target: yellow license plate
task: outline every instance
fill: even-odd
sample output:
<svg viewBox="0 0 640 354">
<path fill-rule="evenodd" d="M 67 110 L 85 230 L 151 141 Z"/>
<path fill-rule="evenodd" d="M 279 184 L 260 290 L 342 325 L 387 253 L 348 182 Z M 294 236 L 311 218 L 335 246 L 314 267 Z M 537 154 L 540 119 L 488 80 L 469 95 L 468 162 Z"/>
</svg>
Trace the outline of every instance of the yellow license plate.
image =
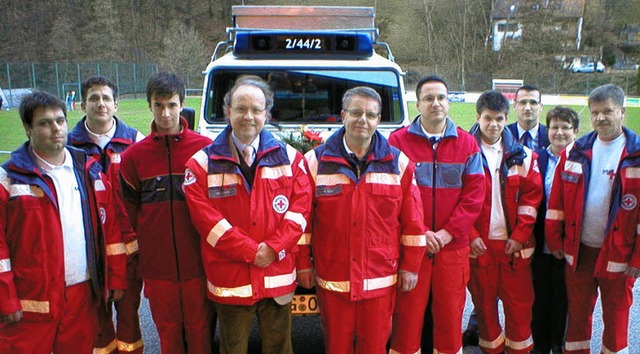
<svg viewBox="0 0 640 354">
<path fill-rule="evenodd" d="M 317 315 L 320 313 L 316 295 L 312 294 L 306 294 L 302 295 L 294 295 L 293 299 L 291 303 L 291 311 L 292 315 Z"/>
</svg>

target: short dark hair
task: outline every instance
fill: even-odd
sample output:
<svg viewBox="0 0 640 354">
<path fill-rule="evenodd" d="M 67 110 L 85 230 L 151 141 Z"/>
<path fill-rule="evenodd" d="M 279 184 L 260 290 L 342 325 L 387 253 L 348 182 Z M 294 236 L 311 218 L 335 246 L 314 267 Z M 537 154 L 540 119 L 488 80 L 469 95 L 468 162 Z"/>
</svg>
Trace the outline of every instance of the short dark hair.
<svg viewBox="0 0 640 354">
<path fill-rule="evenodd" d="M 36 109 L 42 108 L 61 109 L 63 112 L 66 119 L 67 114 L 66 105 L 64 101 L 52 94 L 44 91 L 34 90 L 33 92 L 22 97 L 19 107 L 19 112 L 23 125 L 32 126 L 33 119 L 33 115 Z"/>
<path fill-rule="evenodd" d="M 114 100 L 117 100 L 117 96 L 118 92 L 116 85 L 105 76 L 92 76 L 83 82 L 81 86 L 81 90 L 82 102 L 86 102 L 88 91 L 91 87 L 96 86 L 108 86 L 112 91 L 113 96 Z"/>
<path fill-rule="evenodd" d="M 230 90 L 225 94 L 224 99 L 224 107 L 231 107 L 231 102 L 233 95 L 237 90 L 241 86 L 246 85 L 253 86 L 260 89 L 263 93 L 265 97 L 265 109 L 267 112 L 267 118 L 271 118 L 271 110 L 274 104 L 274 95 L 273 91 L 265 80 L 260 77 L 256 75 L 245 75 L 237 78 L 234 84 Z"/>
<path fill-rule="evenodd" d="M 602 102 L 606 101 L 610 99 L 614 102 L 617 106 L 622 107 L 624 106 L 625 94 L 623 90 L 620 86 L 613 84 L 606 84 L 595 88 L 590 94 L 588 98 L 588 104 Z"/>
<path fill-rule="evenodd" d="M 516 100 L 520 91 L 537 91 L 539 94 L 539 100 L 541 103 L 542 94 L 540 89 L 532 85 L 523 85 L 516 90 L 514 97 L 514 101 Z"/>
<path fill-rule="evenodd" d="M 375 99 L 378 103 L 381 110 L 382 108 L 382 101 L 381 97 L 378 92 L 371 88 L 366 86 L 359 86 L 350 89 L 345 92 L 342 99 L 342 108 L 343 110 L 347 109 L 351 102 L 353 96 L 358 96 L 367 97 Z"/>
<path fill-rule="evenodd" d="M 159 72 L 151 77 L 148 82 L 146 89 L 147 100 L 149 104 L 151 104 L 151 100 L 154 96 L 165 97 L 171 97 L 177 94 L 179 97 L 180 103 L 184 103 L 186 88 L 181 78 L 174 74 L 165 72 Z"/>
<path fill-rule="evenodd" d="M 421 79 L 418 83 L 416 87 L 416 97 L 418 101 L 420 98 L 421 90 L 423 85 L 429 82 L 437 82 L 442 83 L 445 87 L 448 95 L 449 91 L 448 86 L 446 82 L 440 77 L 436 75 L 430 75 Z"/>
<path fill-rule="evenodd" d="M 578 113 L 574 110 L 568 107 L 561 106 L 557 106 L 550 110 L 547 114 L 546 118 L 546 122 L 547 128 L 553 119 L 563 121 L 569 123 L 573 129 L 579 129 L 580 119 Z"/>
<path fill-rule="evenodd" d="M 476 112 L 479 114 L 486 110 L 490 110 L 498 112 L 504 112 L 506 116 L 509 112 L 509 102 L 502 93 L 494 90 L 493 90 L 482 93 L 476 103 Z"/>
</svg>

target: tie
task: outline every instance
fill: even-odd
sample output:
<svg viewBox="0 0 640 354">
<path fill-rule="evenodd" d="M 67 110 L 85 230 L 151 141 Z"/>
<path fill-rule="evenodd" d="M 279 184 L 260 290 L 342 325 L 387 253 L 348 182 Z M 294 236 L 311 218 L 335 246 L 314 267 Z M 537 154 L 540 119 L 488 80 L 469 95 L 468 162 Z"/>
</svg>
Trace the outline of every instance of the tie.
<svg viewBox="0 0 640 354">
<path fill-rule="evenodd" d="M 253 148 L 251 145 L 247 145 L 243 148 L 242 153 L 242 155 L 244 160 L 247 165 L 248 166 L 252 166 L 253 160 Z"/>
<path fill-rule="evenodd" d="M 528 130 L 521 136 L 520 141 L 520 143 L 525 146 L 533 150 L 534 148 L 533 140 Z"/>
</svg>

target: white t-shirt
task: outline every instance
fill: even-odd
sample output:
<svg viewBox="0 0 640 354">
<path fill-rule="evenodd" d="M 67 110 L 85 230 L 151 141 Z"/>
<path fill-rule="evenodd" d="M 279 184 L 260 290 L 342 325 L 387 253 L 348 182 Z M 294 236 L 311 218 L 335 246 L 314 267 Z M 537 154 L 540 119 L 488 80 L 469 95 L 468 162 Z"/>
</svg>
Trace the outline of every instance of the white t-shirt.
<svg viewBox="0 0 640 354">
<path fill-rule="evenodd" d="M 111 140 L 114 137 L 116 129 L 116 124 L 115 119 L 112 118 L 112 127 L 107 133 L 103 134 L 97 134 L 91 131 L 85 119 L 85 127 L 90 137 L 96 144 L 100 146 L 101 149 L 104 149 L 105 147 Z"/>
<path fill-rule="evenodd" d="M 491 202 L 492 201 L 489 233 L 488 238 L 491 240 L 508 240 L 508 235 L 506 221 L 502 202 L 500 180 L 500 171 L 503 155 L 502 139 L 500 139 L 495 143 L 491 145 L 484 142 L 481 143 L 481 148 L 486 159 L 490 173 L 492 188 Z"/>
<path fill-rule="evenodd" d="M 585 201 L 585 210 L 581 234 L 581 241 L 588 246 L 597 248 L 601 247 L 604 241 L 607 221 L 610 209 L 611 195 L 613 182 L 618 170 L 618 166 L 620 159 L 627 138 L 622 133 L 619 137 L 611 141 L 603 141 L 598 138 L 594 143 L 592 153 L 592 159 L 589 184 L 587 191 L 587 197 Z"/>
<path fill-rule="evenodd" d="M 54 184 L 57 197 L 59 214 L 62 227 L 64 254 L 65 282 L 66 286 L 74 285 L 85 281 L 90 278 L 88 270 L 86 248 L 85 232 L 84 228 L 81 197 L 73 166 L 73 161 L 69 151 L 65 149 L 65 159 L 62 165 L 58 166 L 50 164 L 33 152 L 39 160 L 39 164 L 45 172 L 52 180 Z"/>
</svg>

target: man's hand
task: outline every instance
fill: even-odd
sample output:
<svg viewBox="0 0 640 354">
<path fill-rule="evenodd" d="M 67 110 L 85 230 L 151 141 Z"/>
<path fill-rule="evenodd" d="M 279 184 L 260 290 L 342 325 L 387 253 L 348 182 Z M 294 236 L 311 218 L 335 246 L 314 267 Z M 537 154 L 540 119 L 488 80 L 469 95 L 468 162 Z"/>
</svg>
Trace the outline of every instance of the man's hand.
<svg viewBox="0 0 640 354">
<path fill-rule="evenodd" d="M 523 249 L 523 244 L 520 242 L 516 240 L 512 239 L 508 239 L 506 244 L 505 251 L 506 254 L 511 255 L 514 253 Z"/>
<path fill-rule="evenodd" d="M 21 310 L 19 310 L 13 313 L 5 316 L 2 316 L 2 322 L 5 323 L 13 323 L 17 322 L 21 320 L 23 316 Z"/>
<path fill-rule="evenodd" d="M 440 247 L 441 249 L 453 240 L 453 236 L 445 229 L 441 229 L 435 233 L 437 241 L 438 239 L 439 241 Z"/>
<path fill-rule="evenodd" d="M 305 269 L 303 270 L 297 271 L 297 280 L 299 285 L 307 289 L 311 289 L 315 284 L 315 277 L 313 269 Z"/>
<path fill-rule="evenodd" d="M 264 268 L 268 267 L 271 263 L 275 261 L 276 257 L 275 251 L 265 243 L 261 242 L 258 246 L 258 250 L 254 259 L 254 265 L 259 267 Z"/>
<path fill-rule="evenodd" d="M 398 280 L 398 286 L 401 291 L 405 292 L 413 290 L 416 287 L 418 279 L 418 274 L 416 273 L 400 270 Z"/>
<path fill-rule="evenodd" d="M 118 289 L 120 290 L 112 290 L 110 291 L 110 295 L 108 301 L 113 302 L 115 302 L 119 301 L 123 298 L 125 291 L 126 290 L 122 290 Z"/>
<path fill-rule="evenodd" d="M 560 260 L 561 259 L 565 259 L 563 250 L 558 250 L 556 251 L 551 251 L 551 253 L 555 258 Z"/>
<path fill-rule="evenodd" d="M 625 272 L 626 275 L 630 277 L 632 277 L 636 279 L 639 277 L 640 277 L 640 269 L 632 266 L 628 266 L 626 271 Z"/>
<path fill-rule="evenodd" d="M 432 254 L 438 253 L 441 248 L 439 238 L 436 234 L 436 233 L 430 230 L 425 233 L 426 238 L 427 252 L 427 253 Z"/>
<path fill-rule="evenodd" d="M 482 238 L 478 237 L 470 242 L 470 247 L 471 255 L 476 256 L 476 257 L 481 256 L 486 252 L 487 248 L 482 239 Z"/>
</svg>

